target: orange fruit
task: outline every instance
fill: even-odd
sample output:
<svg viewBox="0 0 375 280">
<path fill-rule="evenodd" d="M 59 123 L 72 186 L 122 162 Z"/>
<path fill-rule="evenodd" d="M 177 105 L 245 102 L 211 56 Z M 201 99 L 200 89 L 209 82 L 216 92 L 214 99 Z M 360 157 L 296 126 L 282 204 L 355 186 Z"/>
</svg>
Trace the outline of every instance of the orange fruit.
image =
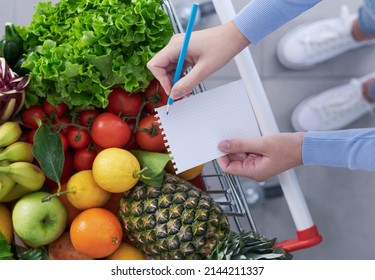
<svg viewBox="0 0 375 280">
<path fill-rule="evenodd" d="M 13 238 L 13 226 L 12 221 L 11 214 L 9 210 L 5 205 L 1 204 L 0 205 L 0 231 L 4 236 L 6 240 L 10 243 L 12 242 Z"/>
<path fill-rule="evenodd" d="M 114 214 L 107 210 L 102 208 L 91 208 L 81 212 L 73 221 L 70 228 L 70 238 L 74 248 L 80 253 L 93 258 L 103 258 L 108 256 L 114 252 L 120 246 L 122 238 L 122 227 L 119 220 Z"/>
<path fill-rule="evenodd" d="M 108 260 L 146 260 L 147 258 L 145 254 L 141 251 L 136 248 L 132 245 L 128 243 L 123 242 L 115 252 L 105 258 Z"/>
<path fill-rule="evenodd" d="M 191 180 L 195 178 L 199 175 L 200 175 L 202 171 L 204 168 L 204 164 L 201 164 L 178 174 L 177 175 L 178 177 L 183 179 L 186 180 Z M 166 166 L 165 168 L 167 172 L 174 174 L 176 174 L 176 172 L 173 166 L 173 165 L 172 161 L 169 161 Z"/>
<path fill-rule="evenodd" d="M 107 191 L 101 188 L 95 181 L 91 170 L 83 170 L 78 172 L 71 176 L 67 183 L 67 197 L 70 203 L 76 208 L 80 210 L 84 210 L 90 208 L 97 207 L 101 207 L 105 205 L 110 198 L 111 194 Z"/>
<path fill-rule="evenodd" d="M 140 177 L 140 164 L 135 156 L 127 150 L 119 148 L 107 148 L 98 153 L 94 160 L 92 168 L 93 175 L 96 182 L 102 189 L 114 193 L 120 193 L 128 190 L 134 186 L 138 181 Z"/>
</svg>

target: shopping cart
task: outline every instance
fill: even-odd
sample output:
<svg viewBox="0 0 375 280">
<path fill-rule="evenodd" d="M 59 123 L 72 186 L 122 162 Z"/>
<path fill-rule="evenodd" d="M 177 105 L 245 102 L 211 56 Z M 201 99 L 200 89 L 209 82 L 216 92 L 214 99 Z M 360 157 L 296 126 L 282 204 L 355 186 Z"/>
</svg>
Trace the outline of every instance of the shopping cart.
<svg viewBox="0 0 375 280">
<path fill-rule="evenodd" d="M 206 164 L 202 174 L 202 176 L 206 190 L 221 206 L 230 219 L 233 229 L 239 231 L 245 229 L 257 231 L 256 225 L 247 202 L 245 193 L 239 178 L 222 172 L 216 160 Z M 302 193 L 294 170 L 289 170 L 277 176 L 278 181 L 289 208 L 296 227 L 296 238 L 294 238 L 280 242 L 275 245 L 283 247 L 286 251 L 290 252 L 307 248 L 317 245 L 321 242 L 322 238 L 317 228 L 312 219 L 304 197 Z M 261 134 L 265 135 L 279 132 L 275 119 L 254 63 L 249 49 L 247 48 L 234 58 L 241 77 L 244 83 L 256 117 Z M 235 11 L 231 0 L 212 0 L 216 12 L 222 23 L 229 21 L 234 17 Z M 183 33 L 184 29 L 180 21 L 175 8 L 170 0 L 164 0 L 163 4 L 163 8 L 169 16 L 173 27 L 174 33 Z M 200 83 L 194 91 L 194 94 L 205 91 L 204 83 Z"/>
</svg>

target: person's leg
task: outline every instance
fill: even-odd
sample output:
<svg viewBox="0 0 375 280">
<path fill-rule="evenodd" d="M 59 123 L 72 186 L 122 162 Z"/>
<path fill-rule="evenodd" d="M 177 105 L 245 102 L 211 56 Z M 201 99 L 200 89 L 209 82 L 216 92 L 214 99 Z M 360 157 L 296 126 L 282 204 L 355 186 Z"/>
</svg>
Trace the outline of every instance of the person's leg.
<svg viewBox="0 0 375 280">
<path fill-rule="evenodd" d="M 373 37 L 375 34 L 375 0 L 364 0 L 363 5 L 359 8 L 358 17 L 356 24 L 353 29 L 353 35 L 354 37 L 359 39 L 359 40 Z"/>
<path fill-rule="evenodd" d="M 309 98 L 300 103 L 294 110 L 292 114 L 292 124 L 294 129 L 298 131 L 317 130 L 334 130 L 344 128 L 375 108 L 375 72 L 356 79 L 352 79 L 349 83 L 332 88 Z M 350 30 L 347 31 L 355 42 L 365 42 L 374 41 L 375 29 L 375 0 L 364 0 L 363 5 L 359 8 L 358 17 L 353 18 L 350 25 Z"/>
<path fill-rule="evenodd" d="M 373 24 L 375 0 L 367 0 L 359 10 L 358 14 L 350 15 L 348 9 L 344 6 L 340 17 L 322 20 L 300 26 L 290 31 L 280 40 L 277 50 L 277 55 L 280 62 L 286 67 L 292 69 L 304 69 L 309 68 L 333 58 L 351 50 L 375 44 L 375 28 Z"/>
</svg>

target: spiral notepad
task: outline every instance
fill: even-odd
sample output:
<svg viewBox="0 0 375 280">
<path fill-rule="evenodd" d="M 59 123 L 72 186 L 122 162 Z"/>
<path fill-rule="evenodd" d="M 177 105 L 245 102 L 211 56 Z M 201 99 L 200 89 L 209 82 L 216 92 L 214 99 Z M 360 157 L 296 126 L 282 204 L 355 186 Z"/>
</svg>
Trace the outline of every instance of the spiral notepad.
<svg viewBox="0 0 375 280">
<path fill-rule="evenodd" d="M 177 174 L 201 164 L 207 163 L 224 155 L 217 147 L 219 142 L 226 139 L 254 137 L 260 135 L 258 126 L 249 98 L 242 80 L 238 80 L 216 88 L 176 101 L 170 108 L 169 114 L 167 116 L 167 106 L 156 108 L 157 115 L 159 122 L 164 134 L 167 148 L 171 155 Z"/>
</svg>

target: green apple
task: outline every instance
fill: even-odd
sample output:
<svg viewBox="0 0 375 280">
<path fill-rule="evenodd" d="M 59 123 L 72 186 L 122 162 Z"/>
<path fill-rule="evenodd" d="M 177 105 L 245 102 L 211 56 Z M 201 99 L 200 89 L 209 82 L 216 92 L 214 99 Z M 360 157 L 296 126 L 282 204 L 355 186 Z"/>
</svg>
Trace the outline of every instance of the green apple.
<svg viewBox="0 0 375 280">
<path fill-rule="evenodd" d="M 28 245 L 32 247 L 36 247 L 48 244 L 59 238 L 64 231 L 67 224 L 67 212 L 65 207 L 57 197 L 52 197 L 50 201 L 42 202 L 42 199 L 51 194 L 41 191 L 30 193 L 24 196 L 17 201 L 12 212 L 12 220 L 15 233 Z"/>
</svg>

